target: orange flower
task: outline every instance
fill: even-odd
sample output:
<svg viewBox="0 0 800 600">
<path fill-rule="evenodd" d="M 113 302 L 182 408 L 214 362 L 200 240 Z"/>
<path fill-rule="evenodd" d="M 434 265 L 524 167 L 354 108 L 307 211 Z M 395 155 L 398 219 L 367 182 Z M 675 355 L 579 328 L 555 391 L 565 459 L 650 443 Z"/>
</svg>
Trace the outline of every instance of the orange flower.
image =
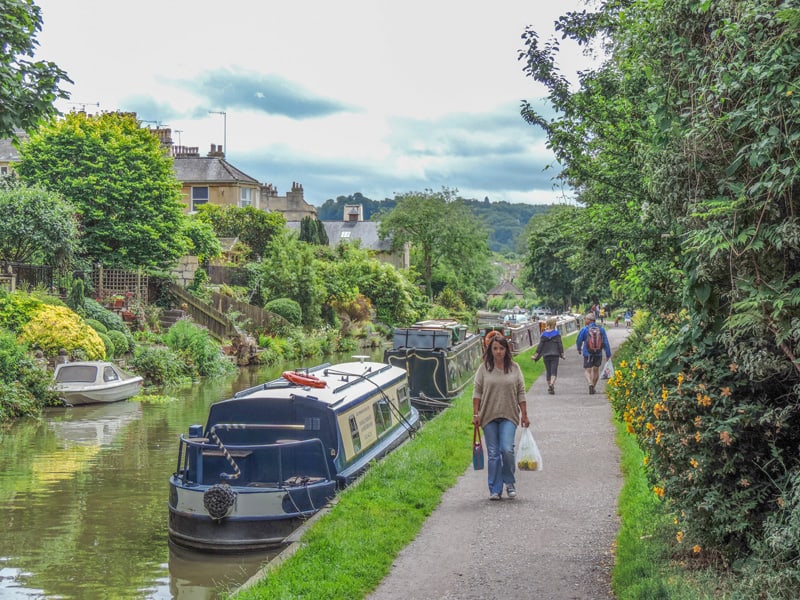
<svg viewBox="0 0 800 600">
<path fill-rule="evenodd" d="M 698 461 L 694 458 L 690 458 L 690 463 L 693 468 L 697 468 L 699 465 Z"/>
<path fill-rule="evenodd" d="M 726 386 L 721 389 L 721 394 L 723 397 L 727 397 L 731 395 L 731 388 L 728 386 Z"/>
<path fill-rule="evenodd" d="M 732 372 L 737 372 L 738 370 L 738 364 L 734 363 L 731 363 L 729 366 L 729 370 Z"/>
<path fill-rule="evenodd" d="M 698 554 L 702 551 L 702 550 L 701 546 L 697 545 L 694 545 L 692 549 L 693 553 Z"/>
<path fill-rule="evenodd" d="M 733 441 L 729 432 L 727 431 L 722 431 L 719 435 L 720 439 L 723 444 L 727 446 L 731 445 Z"/>
</svg>

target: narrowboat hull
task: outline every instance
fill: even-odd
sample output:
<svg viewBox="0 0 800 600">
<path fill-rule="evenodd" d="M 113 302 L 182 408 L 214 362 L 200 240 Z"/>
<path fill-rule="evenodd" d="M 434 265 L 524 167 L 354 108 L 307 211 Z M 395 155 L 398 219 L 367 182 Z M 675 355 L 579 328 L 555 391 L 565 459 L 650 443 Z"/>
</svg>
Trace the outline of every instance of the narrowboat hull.
<svg viewBox="0 0 800 600">
<path fill-rule="evenodd" d="M 472 381 L 475 373 L 481 362 L 483 354 L 482 337 L 468 333 L 466 339 L 457 344 L 439 348 L 413 347 L 397 347 L 385 350 L 384 362 L 405 369 L 408 373 L 410 390 L 412 403 L 419 409 L 430 410 L 444 407 Z"/>
<path fill-rule="evenodd" d="M 325 384 L 322 388 L 292 384 L 290 375 L 238 393 L 234 398 L 212 405 L 206 426 L 193 425 L 187 437 L 181 434 L 177 469 L 169 480 L 169 540 L 177 545 L 199 551 L 222 553 L 258 551 L 278 546 L 301 524 L 327 505 L 337 493 L 367 469 L 372 460 L 380 459 L 412 436 L 419 424 L 419 412 L 410 404 L 406 371 L 390 365 L 370 362 L 322 366 L 306 371 L 304 376 Z"/>
</svg>

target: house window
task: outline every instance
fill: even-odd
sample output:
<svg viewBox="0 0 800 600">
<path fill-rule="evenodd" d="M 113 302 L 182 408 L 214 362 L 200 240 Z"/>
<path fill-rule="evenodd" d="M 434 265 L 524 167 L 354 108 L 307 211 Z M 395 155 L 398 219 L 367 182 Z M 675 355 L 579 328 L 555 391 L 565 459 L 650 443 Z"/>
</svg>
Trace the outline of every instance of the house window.
<svg viewBox="0 0 800 600">
<path fill-rule="evenodd" d="M 349 238 L 351 233 L 350 231 L 342 231 L 340 235 L 340 238 Z"/>
<path fill-rule="evenodd" d="M 198 187 L 191 187 L 191 210 L 194 211 L 196 210 L 198 206 L 208 203 L 209 197 L 209 188 L 206 186 L 202 186 Z"/>
<path fill-rule="evenodd" d="M 0 176 L 4 176 L 8 174 L 8 167 L 6 166 L 1 166 L 0 169 Z"/>
<path fill-rule="evenodd" d="M 241 191 L 240 200 L 240 207 L 245 208 L 243 207 L 253 206 L 253 189 L 249 188 L 241 188 L 240 193 Z"/>
</svg>

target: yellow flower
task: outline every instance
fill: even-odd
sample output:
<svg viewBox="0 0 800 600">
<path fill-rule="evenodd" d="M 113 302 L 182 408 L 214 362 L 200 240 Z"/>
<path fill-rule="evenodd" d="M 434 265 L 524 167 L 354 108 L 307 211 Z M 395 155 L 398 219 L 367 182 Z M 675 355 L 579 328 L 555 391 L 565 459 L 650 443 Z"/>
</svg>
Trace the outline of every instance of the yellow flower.
<svg viewBox="0 0 800 600">
<path fill-rule="evenodd" d="M 698 430 L 695 434 L 695 439 L 698 444 L 701 440 L 701 434 Z"/>
<path fill-rule="evenodd" d="M 663 498 L 665 491 L 663 487 L 655 486 L 653 488 L 654 493 L 658 496 Z"/>
<path fill-rule="evenodd" d="M 643 465 L 645 465 L 645 466 L 649 464 L 649 456 L 645 455 L 643 458 Z"/>
<path fill-rule="evenodd" d="M 690 461 L 691 467 L 697 468 L 699 465 L 698 461 L 694 458 L 690 459 Z"/>
<path fill-rule="evenodd" d="M 678 531 L 676 535 L 676 539 L 678 543 L 681 543 L 683 539 L 684 535 L 685 534 L 681 531 Z"/>
<path fill-rule="evenodd" d="M 792 90 L 788 90 L 786 93 L 787 96 L 791 96 L 793 93 L 793 91 Z"/>
<path fill-rule="evenodd" d="M 668 391 L 666 387 L 664 387 L 666 386 L 662 387 L 662 392 L 661 394 L 662 400 L 666 401 L 668 398 Z"/>
<path fill-rule="evenodd" d="M 697 545 L 694 545 L 692 549 L 693 553 L 698 554 L 702 551 L 702 550 L 701 546 Z"/>
<path fill-rule="evenodd" d="M 678 385 L 681 385 L 683 383 L 684 379 L 684 375 L 681 373 L 679 373 L 677 377 L 677 381 Z"/>
</svg>

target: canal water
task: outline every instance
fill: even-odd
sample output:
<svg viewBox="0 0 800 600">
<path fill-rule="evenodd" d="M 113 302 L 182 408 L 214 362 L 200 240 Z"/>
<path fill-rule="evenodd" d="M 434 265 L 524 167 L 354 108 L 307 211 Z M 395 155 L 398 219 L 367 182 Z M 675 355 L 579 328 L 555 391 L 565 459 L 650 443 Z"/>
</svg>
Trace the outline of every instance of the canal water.
<svg viewBox="0 0 800 600">
<path fill-rule="evenodd" d="M 167 520 L 168 478 L 176 469 L 179 434 L 187 432 L 190 424 L 204 424 L 210 404 L 277 376 L 284 370 L 300 364 L 242 369 L 236 376 L 205 380 L 190 387 L 165 392 L 178 400 L 160 405 L 127 401 L 104 405 L 49 409 L 41 419 L 26 419 L 0 431 L 0 501 L 4 519 L 0 541 L 0 597 L 4 600 L 43 598 L 80 599 L 212 600 L 244 582 L 272 557 L 267 553 L 226 556 L 201 554 L 174 548 L 168 543 Z M 350 354 L 324 359 L 328 362 L 352 361 Z M 382 361 L 382 351 L 375 350 L 370 358 Z"/>
</svg>

